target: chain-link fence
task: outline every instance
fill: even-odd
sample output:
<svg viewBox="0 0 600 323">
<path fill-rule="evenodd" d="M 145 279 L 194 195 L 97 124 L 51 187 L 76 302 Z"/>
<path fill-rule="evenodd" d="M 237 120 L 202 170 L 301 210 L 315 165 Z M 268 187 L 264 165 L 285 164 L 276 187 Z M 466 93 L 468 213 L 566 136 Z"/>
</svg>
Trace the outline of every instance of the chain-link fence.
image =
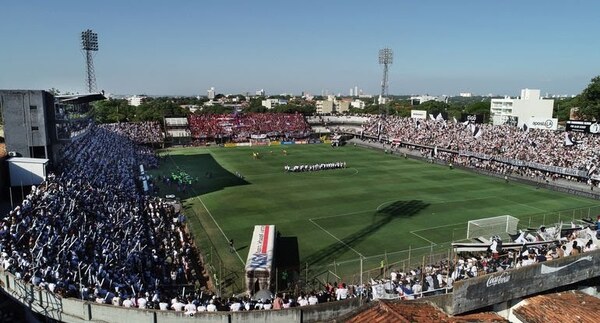
<svg viewBox="0 0 600 323">
<path fill-rule="evenodd" d="M 186 207 L 185 213 L 188 220 L 189 230 L 191 232 L 197 248 L 201 256 L 208 280 L 209 289 L 213 290 L 218 296 L 237 294 L 245 291 L 245 281 L 244 269 L 236 254 L 229 254 L 225 255 L 221 250 L 228 250 L 227 243 L 224 238 L 219 237 L 220 232 L 217 228 L 213 228 L 214 225 L 204 217 L 196 212 L 190 207 Z M 225 256 L 234 259 L 223 259 Z"/>
<path fill-rule="evenodd" d="M 327 283 L 344 282 L 350 285 L 358 285 L 380 279 L 389 278 L 392 270 L 405 272 L 425 266 L 439 264 L 453 259 L 454 255 L 451 246 L 452 242 L 466 241 L 466 223 L 465 225 L 447 228 L 448 242 L 437 244 L 433 243 L 427 246 L 398 251 L 384 252 L 380 254 L 348 259 L 332 259 L 326 263 L 315 264 L 301 263 L 298 272 L 280 271 L 273 269 L 273 285 L 278 292 L 287 292 L 296 294 L 302 291 L 321 290 Z M 205 215 L 199 215 L 190 208 L 186 210 L 189 224 L 206 269 L 210 277 L 211 288 L 219 295 L 239 294 L 245 291 L 245 273 L 237 254 L 228 252 L 227 242 L 212 220 L 207 220 Z M 542 225 L 548 226 L 560 223 L 567 224 L 583 224 L 578 220 L 585 219 L 596 220 L 596 216 L 600 214 L 600 206 L 573 209 L 520 216 L 519 229 L 536 228 Z"/>
<path fill-rule="evenodd" d="M 520 219 L 519 226 L 520 229 L 531 228 L 537 228 L 541 226 L 549 226 L 561 223 L 579 225 L 583 224 L 578 220 L 585 219 L 596 221 L 596 216 L 600 215 L 600 206 L 590 207 L 580 208 L 551 212 L 547 212 L 530 215 L 520 216 L 515 216 Z"/>
</svg>

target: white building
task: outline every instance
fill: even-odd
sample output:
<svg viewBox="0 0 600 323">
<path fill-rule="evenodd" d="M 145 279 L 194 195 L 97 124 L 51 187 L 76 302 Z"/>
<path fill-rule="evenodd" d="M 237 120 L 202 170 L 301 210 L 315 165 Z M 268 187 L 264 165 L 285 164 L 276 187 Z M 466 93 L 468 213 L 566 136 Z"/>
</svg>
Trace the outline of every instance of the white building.
<svg viewBox="0 0 600 323">
<path fill-rule="evenodd" d="M 208 90 L 207 91 L 207 96 L 209 100 L 213 100 L 215 97 L 215 89 L 216 88 L 212 87 Z"/>
<path fill-rule="evenodd" d="M 258 96 L 265 96 L 265 91 L 264 89 L 260 89 L 260 90 L 255 91 L 255 95 Z"/>
<path fill-rule="evenodd" d="M 146 98 L 146 96 L 141 96 L 133 95 L 135 96 L 128 97 L 127 100 L 129 105 L 138 107 Z"/>
<path fill-rule="evenodd" d="M 520 98 L 513 98 L 507 97 L 500 99 L 492 99 L 490 105 L 490 115 L 494 125 L 499 125 L 512 122 L 516 122 L 516 126 L 522 127 L 523 123 L 528 124 L 530 119 L 552 119 L 554 100 L 541 98 L 539 89 L 522 89 Z"/>
<path fill-rule="evenodd" d="M 472 97 L 472 93 L 470 92 L 460 92 L 459 95 L 461 97 Z"/>
<path fill-rule="evenodd" d="M 361 100 L 357 99 L 356 99 L 349 104 L 354 108 L 360 109 L 364 109 L 365 105 L 365 102 Z"/>
<path fill-rule="evenodd" d="M 267 108 L 268 109 L 272 109 L 277 106 L 280 105 L 287 104 L 288 102 L 287 100 L 279 99 L 265 99 L 267 100 L 262 100 L 262 106 Z"/>
<path fill-rule="evenodd" d="M 430 101 L 434 101 L 445 102 L 446 98 L 440 98 L 435 96 L 425 95 L 421 95 L 417 96 L 411 96 L 410 99 L 411 105 L 417 105 Z"/>
</svg>

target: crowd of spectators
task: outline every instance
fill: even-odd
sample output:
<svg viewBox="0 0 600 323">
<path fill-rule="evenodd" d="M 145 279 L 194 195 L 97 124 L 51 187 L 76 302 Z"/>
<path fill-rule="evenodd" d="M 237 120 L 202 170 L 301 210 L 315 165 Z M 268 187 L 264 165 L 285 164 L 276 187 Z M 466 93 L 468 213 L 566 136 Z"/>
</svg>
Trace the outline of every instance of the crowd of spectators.
<svg viewBox="0 0 600 323">
<path fill-rule="evenodd" d="M 0 262 L 3 269 L 14 274 L 17 278 L 65 297 L 74 297 L 101 303 L 112 303 L 116 300 L 135 299 L 148 295 L 163 300 L 174 294 L 173 287 L 202 282 L 201 271 L 198 267 L 198 256 L 185 228 L 185 217 L 165 200 L 141 194 L 137 180 L 139 165 L 151 168 L 158 166 L 158 160 L 151 148 L 140 146 L 121 134 L 120 127 L 93 127 L 84 135 L 66 146 L 62 152 L 61 168 L 54 174 L 50 174 L 42 184 L 33 187 L 22 203 L 0 220 Z"/>
<path fill-rule="evenodd" d="M 201 115 L 193 114 L 188 117 L 188 122 L 193 138 L 229 138 L 233 141 L 246 141 L 253 136 L 263 136 L 273 138 L 303 138 L 310 135 L 310 127 L 302 114 L 266 113 L 249 113 L 245 114 L 203 114 Z"/>
<path fill-rule="evenodd" d="M 596 231 L 581 227 L 571 229 L 562 237 L 558 234 L 550 240 L 545 228 L 541 228 L 534 232 L 521 231 L 515 241 L 524 244 L 516 249 L 502 249 L 502 241 L 498 238 L 494 238 L 488 250 L 479 252 L 462 252 L 457 255 L 452 263 L 446 259 L 427 266 L 405 271 L 390 268 L 388 276 L 370 283 L 371 287 L 378 286 L 384 295 L 406 299 L 412 299 L 451 291 L 454 282 L 489 274 L 527 266 L 568 256 L 574 256 L 600 248 L 600 243 L 596 237 Z M 377 288 L 373 288 L 373 295 L 377 298 L 376 292 Z"/>
<path fill-rule="evenodd" d="M 57 138 L 62 140 L 75 138 L 89 129 L 92 125 L 92 121 L 89 119 L 80 119 L 82 120 L 67 122 L 61 122 L 56 124 Z"/>
<path fill-rule="evenodd" d="M 503 125 L 496 126 L 487 124 L 469 125 L 458 122 L 431 120 L 419 120 L 408 118 L 389 116 L 387 117 L 373 117 L 362 127 L 363 135 L 374 137 L 391 142 L 400 142 L 449 150 L 455 153 L 441 153 L 439 157 L 444 158 L 453 163 L 484 168 L 502 173 L 519 172 L 532 176 L 546 176 L 550 174 L 544 171 L 543 165 L 550 167 L 559 167 L 576 171 L 586 172 L 600 165 L 597 150 L 593 148 L 600 145 L 600 137 L 581 133 L 570 137 L 575 145 L 566 145 L 565 132 L 536 129 L 521 129 L 513 126 Z M 558 175 L 571 179 L 581 180 L 576 176 L 563 173 Z M 526 162 L 542 165 L 542 167 L 522 167 Z M 506 161 L 517 161 L 512 163 Z"/>
<path fill-rule="evenodd" d="M 162 143 L 164 140 L 164 135 L 158 122 L 154 121 L 147 121 L 143 122 L 127 122 L 104 124 L 99 126 L 103 128 L 128 138 L 134 142 L 140 144 L 145 144 Z"/>
<path fill-rule="evenodd" d="M 151 169 L 158 166 L 158 159 L 151 148 L 137 145 L 163 139 L 159 123 L 143 123 L 124 123 L 95 126 L 63 149 L 59 172 L 49 175 L 44 183 L 32 188 L 21 204 L 0 220 L 0 266 L 20 279 L 65 297 L 74 297 L 118 306 L 183 311 L 190 315 L 199 311 L 275 309 L 310 305 L 371 294 L 371 287 L 381 285 L 386 290 L 408 299 L 452 288 L 453 282 L 488 273 L 506 270 L 596 249 L 599 245 L 592 230 L 576 230 L 562 240 L 502 253 L 493 251 L 459 257 L 456 262 L 445 261 L 408 271 L 390 270 L 390 277 L 361 286 L 348 286 L 343 283 L 326 284 L 322 289 L 296 295 L 277 294 L 274 298 L 233 297 L 225 300 L 191 287 L 187 292 L 176 287 L 201 282 L 201 274 L 195 266 L 198 256 L 186 231 L 185 217 L 166 201 L 140 193 L 137 177 L 139 164 Z M 587 168 L 596 157 L 589 148 L 600 143 L 595 137 L 580 135 L 578 145 L 565 147 L 562 133 L 531 129 L 524 131 L 506 126 L 479 125 L 483 135 L 475 137 L 472 130 L 464 124 L 426 120 L 418 122 L 407 118 L 374 118 L 362 128 L 365 134 L 396 139 L 415 144 L 527 160 L 573 168 Z M 305 133 L 310 129 L 301 115 L 269 114 L 249 114 L 244 116 L 190 115 L 190 122 L 197 136 L 224 135 L 224 121 L 230 125 L 229 135 L 241 137 L 278 131 L 293 134 Z M 506 165 L 507 169 L 494 169 L 494 161 L 480 159 L 475 166 L 502 172 L 510 171 L 514 165 Z M 456 163 L 472 163 L 472 158 L 444 153 Z M 345 163 L 334 163 L 333 167 L 345 167 Z"/>
</svg>

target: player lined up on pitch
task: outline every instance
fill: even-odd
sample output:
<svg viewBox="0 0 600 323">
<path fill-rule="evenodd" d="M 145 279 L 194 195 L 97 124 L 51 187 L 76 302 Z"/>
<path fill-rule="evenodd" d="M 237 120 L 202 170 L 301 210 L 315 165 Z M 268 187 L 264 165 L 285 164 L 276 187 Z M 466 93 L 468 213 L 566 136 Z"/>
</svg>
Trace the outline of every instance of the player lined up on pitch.
<svg viewBox="0 0 600 323">
<path fill-rule="evenodd" d="M 324 163 L 308 165 L 302 165 L 290 166 L 288 165 L 284 166 L 284 172 L 300 172 L 315 171 L 328 170 L 335 169 L 346 168 L 346 162 L 333 162 L 331 163 Z"/>
</svg>

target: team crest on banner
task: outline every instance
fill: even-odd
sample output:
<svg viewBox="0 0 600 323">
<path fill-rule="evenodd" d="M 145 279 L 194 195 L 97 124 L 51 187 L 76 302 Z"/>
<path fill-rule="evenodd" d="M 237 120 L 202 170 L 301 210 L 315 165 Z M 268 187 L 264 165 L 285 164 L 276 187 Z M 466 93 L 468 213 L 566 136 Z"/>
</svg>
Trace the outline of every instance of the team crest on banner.
<svg viewBox="0 0 600 323">
<path fill-rule="evenodd" d="M 260 268 L 265 268 L 267 265 L 268 259 L 267 254 L 255 253 L 252 257 L 248 266 L 249 267 L 253 269 Z"/>
</svg>

